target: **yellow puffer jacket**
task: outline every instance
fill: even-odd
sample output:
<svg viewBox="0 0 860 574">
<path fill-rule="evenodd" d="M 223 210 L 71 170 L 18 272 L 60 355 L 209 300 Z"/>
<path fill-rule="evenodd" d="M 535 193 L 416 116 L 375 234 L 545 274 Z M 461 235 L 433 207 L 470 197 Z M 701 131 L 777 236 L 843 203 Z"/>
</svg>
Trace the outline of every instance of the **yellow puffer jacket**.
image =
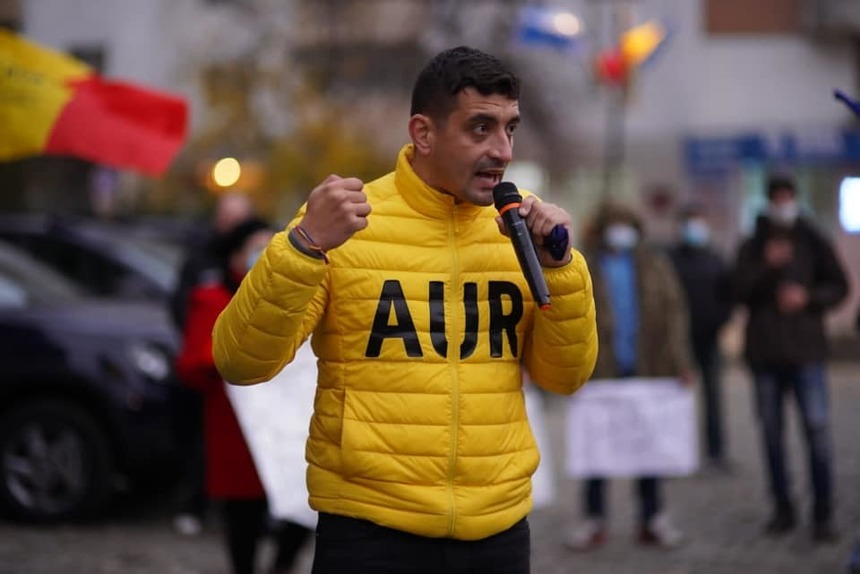
<svg viewBox="0 0 860 574">
<path fill-rule="evenodd" d="M 311 506 L 318 511 L 355 517 L 423 536 L 476 540 L 503 531 L 524 517 L 531 510 L 531 478 L 540 458 L 528 423 L 521 386 L 521 361 L 535 382 L 552 392 L 573 393 L 591 374 L 598 349 L 590 275 L 582 256 L 575 252 L 572 264 L 544 271 L 553 302 L 550 309 L 541 311 L 534 305 L 510 241 L 498 232 L 494 208 L 455 204 L 452 198 L 425 185 L 410 168 L 411 145 L 400 152 L 395 171 L 364 186 L 373 210 L 367 227 L 329 254 L 330 265 L 296 251 L 284 231 L 276 235 L 215 325 L 213 354 L 222 376 L 233 384 L 253 384 L 273 378 L 310 333 L 320 372 L 306 453 Z"/>
</svg>

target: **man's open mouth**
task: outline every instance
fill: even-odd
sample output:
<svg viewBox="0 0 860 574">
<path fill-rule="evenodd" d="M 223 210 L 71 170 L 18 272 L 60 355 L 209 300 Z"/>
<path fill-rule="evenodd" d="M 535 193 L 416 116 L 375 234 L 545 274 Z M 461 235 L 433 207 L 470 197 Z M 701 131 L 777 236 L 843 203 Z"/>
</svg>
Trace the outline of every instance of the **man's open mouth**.
<svg viewBox="0 0 860 574">
<path fill-rule="evenodd" d="M 479 180 L 485 185 L 491 187 L 497 184 L 502 181 L 503 172 L 495 170 L 488 170 L 486 171 L 479 171 L 475 173 L 475 177 Z"/>
</svg>

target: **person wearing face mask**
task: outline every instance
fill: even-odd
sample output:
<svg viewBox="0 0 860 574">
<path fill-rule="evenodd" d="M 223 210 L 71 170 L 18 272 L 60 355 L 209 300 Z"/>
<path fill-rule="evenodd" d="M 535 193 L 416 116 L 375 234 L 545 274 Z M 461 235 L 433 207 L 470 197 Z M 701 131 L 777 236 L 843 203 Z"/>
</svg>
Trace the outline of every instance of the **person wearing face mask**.
<svg viewBox="0 0 860 574">
<path fill-rule="evenodd" d="M 690 349 L 686 301 L 671 264 L 663 254 L 644 243 L 642 222 L 636 212 L 621 203 L 606 203 L 600 206 L 584 240 L 583 252 L 592 275 L 600 346 L 592 379 L 659 378 L 677 378 L 686 384 L 692 383 L 694 376 Z M 663 511 L 660 477 L 638 477 L 636 485 L 640 506 L 637 542 L 671 549 L 681 544 L 683 536 Z M 603 477 L 590 477 L 583 482 L 582 493 L 585 518 L 573 531 L 567 541 L 567 547 L 579 551 L 592 550 L 604 544 L 607 538 L 604 492 L 607 480 Z"/>
<path fill-rule="evenodd" d="M 783 405 L 785 394 L 793 394 L 799 410 L 806 439 L 813 499 L 811 533 L 815 542 L 832 542 L 838 537 L 833 524 L 833 471 L 826 382 L 827 343 L 824 322 L 824 314 L 844 300 L 849 290 L 845 273 L 831 244 L 800 212 L 795 185 L 790 178 L 774 175 L 767 183 L 767 210 L 758 217 L 753 235 L 740 245 L 733 272 L 733 287 L 736 298 L 748 311 L 745 333 L 744 356 L 752 375 L 774 512 L 764 528 L 768 535 L 785 535 L 796 526 L 796 517 L 783 444 L 784 411 Z"/>
<path fill-rule="evenodd" d="M 257 550 L 263 536 L 267 534 L 268 506 L 265 491 L 256 469 L 255 463 L 225 389 L 225 382 L 216 369 L 212 355 L 212 328 L 219 314 L 229 302 L 247 273 L 275 233 L 265 221 L 251 217 L 238 224 L 222 238 L 218 273 L 209 274 L 208 280 L 200 282 L 189 290 L 187 315 L 183 331 L 183 345 L 175 363 L 181 382 L 199 391 L 203 398 L 205 450 L 205 475 L 207 496 L 220 504 L 229 559 L 233 574 L 252 574 L 256 572 Z M 278 550 L 272 572 L 287 572 L 311 531 L 298 524 L 282 523 L 276 533 Z"/>
<path fill-rule="evenodd" d="M 711 245 L 709 224 L 704 209 L 697 205 L 690 205 L 681 211 L 678 221 L 678 239 L 668 252 L 685 292 L 690 316 L 690 334 L 694 357 L 701 376 L 705 420 L 704 435 L 706 458 L 704 465 L 706 471 L 726 472 L 729 468 L 726 457 L 721 394 L 721 361 L 718 341 L 720 330 L 730 318 L 733 304 L 731 293 L 731 272 L 729 266 Z"/>
<path fill-rule="evenodd" d="M 187 314 L 189 292 L 199 283 L 206 283 L 219 278 L 223 272 L 221 242 L 240 223 L 254 216 L 255 210 L 251 197 L 245 193 L 227 192 L 218 197 L 209 225 L 204 237 L 190 239 L 178 276 L 175 288 L 169 299 L 169 308 L 172 320 L 179 334 L 183 330 Z M 180 398 L 176 403 L 176 413 L 174 417 L 177 433 L 183 439 L 178 449 L 182 452 L 184 463 L 183 474 L 177 488 L 177 502 L 178 512 L 174 519 L 174 528 L 182 535 L 199 535 L 203 530 L 208 512 L 208 501 L 205 494 L 205 476 L 202 399 L 199 392 L 184 384 Z"/>
</svg>

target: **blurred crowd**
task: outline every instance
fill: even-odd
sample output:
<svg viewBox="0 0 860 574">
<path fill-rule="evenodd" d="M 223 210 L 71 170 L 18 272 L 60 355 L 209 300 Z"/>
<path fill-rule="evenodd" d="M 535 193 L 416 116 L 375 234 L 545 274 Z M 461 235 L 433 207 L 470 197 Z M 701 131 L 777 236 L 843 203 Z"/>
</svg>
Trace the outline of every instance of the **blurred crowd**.
<svg viewBox="0 0 860 574">
<path fill-rule="evenodd" d="M 812 506 L 807 517 L 813 542 L 830 544 L 840 537 L 834 522 L 833 465 L 827 398 L 827 339 L 824 316 L 847 297 L 848 283 L 839 256 L 825 234 L 802 212 L 793 180 L 775 175 L 766 184 L 767 207 L 757 218 L 753 234 L 742 242 L 733 261 L 728 261 L 713 247 L 709 213 L 699 204 L 687 204 L 677 212 L 675 240 L 668 246 L 649 242 L 642 214 L 632 205 L 614 201 L 602 202 L 588 224 L 580 244 L 592 274 L 601 350 L 592 379 L 610 379 L 623 386 L 625 379 L 672 377 L 701 394 L 701 473 L 726 477 L 734 471 L 726 437 L 722 392 L 721 333 L 737 307 L 745 309 L 745 341 L 743 351 L 755 397 L 770 504 L 763 534 L 781 537 L 797 527 L 799 510 L 786 465 L 784 432 L 787 398 L 793 398 L 805 433 Z M 275 535 L 280 549 L 273 572 L 287 572 L 311 532 L 307 527 L 274 518 L 266 512 L 266 496 L 211 358 L 211 325 L 272 234 L 270 224 L 260 219 L 246 195 L 225 194 L 218 203 L 207 239 L 189 249 L 171 305 L 172 315 L 185 337 L 178 364 L 181 380 L 199 393 L 187 406 L 189 453 L 183 499 L 175 523 L 178 532 L 194 536 L 207 524 L 208 507 L 214 502 L 222 511 L 228 551 L 236 573 L 251 572 L 257 542 L 268 533 Z M 661 476 L 640 476 L 635 482 L 639 506 L 638 542 L 672 549 L 684 543 L 683 525 L 675 524 L 667 511 Z M 607 541 L 605 494 L 607 477 L 595 476 L 582 480 L 582 522 L 572 528 L 567 545 L 575 551 L 595 550 Z"/>
</svg>

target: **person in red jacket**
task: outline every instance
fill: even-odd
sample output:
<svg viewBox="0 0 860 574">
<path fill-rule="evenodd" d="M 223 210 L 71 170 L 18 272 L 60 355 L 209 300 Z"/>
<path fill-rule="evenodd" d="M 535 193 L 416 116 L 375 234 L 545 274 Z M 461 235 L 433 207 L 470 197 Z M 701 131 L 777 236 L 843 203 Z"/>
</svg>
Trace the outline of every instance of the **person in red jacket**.
<svg viewBox="0 0 860 574">
<path fill-rule="evenodd" d="M 228 553 L 234 574 L 254 574 L 258 546 L 267 529 L 268 509 L 265 491 L 246 441 L 225 389 L 225 384 L 215 367 L 212 355 L 212 328 L 218 316 L 231 299 L 247 271 L 273 236 L 273 232 L 266 222 L 253 218 L 238 225 L 224 239 L 219 270 L 197 284 L 189 293 L 187 317 L 184 328 L 182 349 L 177 359 L 177 372 L 184 383 L 200 391 L 203 396 L 207 495 L 213 500 L 219 501 L 222 509 Z M 274 572 L 287 571 L 310 533 L 308 529 L 298 525 L 285 524 L 280 531 Z"/>
</svg>

